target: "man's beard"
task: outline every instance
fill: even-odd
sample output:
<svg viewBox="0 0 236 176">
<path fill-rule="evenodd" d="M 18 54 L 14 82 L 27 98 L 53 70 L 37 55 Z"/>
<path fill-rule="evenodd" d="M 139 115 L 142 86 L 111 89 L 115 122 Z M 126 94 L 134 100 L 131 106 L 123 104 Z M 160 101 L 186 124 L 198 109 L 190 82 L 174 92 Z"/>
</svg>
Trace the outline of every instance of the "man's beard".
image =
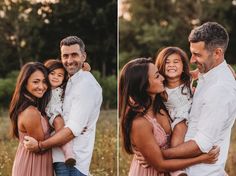
<svg viewBox="0 0 236 176">
<path fill-rule="evenodd" d="M 77 72 L 82 68 L 82 63 L 74 63 L 70 65 L 72 65 L 72 69 L 71 66 L 67 65 L 69 66 L 66 66 L 66 69 L 69 75 L 71 76 L 75 74 Z"/>
</svg>

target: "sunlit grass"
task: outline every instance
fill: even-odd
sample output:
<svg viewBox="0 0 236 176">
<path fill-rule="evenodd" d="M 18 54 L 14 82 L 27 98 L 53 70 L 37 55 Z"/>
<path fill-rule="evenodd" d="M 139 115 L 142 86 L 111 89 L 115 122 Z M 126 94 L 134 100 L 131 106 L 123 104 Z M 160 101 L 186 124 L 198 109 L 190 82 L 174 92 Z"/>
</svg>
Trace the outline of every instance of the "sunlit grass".
<svg viewBox="0 0 236 176">
<path fill-rule="evenodd" d="M 106 111 L 102 111 L 99 119 L 97 124 L 96 139 L 90 171 L 93 176 L 112 176 L 117 174 L 116 149 L 116 133 L 117 135 L 116 126 L 116 114 L 117 116 L 116 110 L 110 110 Z M 18 143 L 17 141 L 9 137 L 9 120 L 6 116 L 6 113 L 0 115 L 0 176 L 11 176 L 11 171 L 14 158 Z"/>
</svg>

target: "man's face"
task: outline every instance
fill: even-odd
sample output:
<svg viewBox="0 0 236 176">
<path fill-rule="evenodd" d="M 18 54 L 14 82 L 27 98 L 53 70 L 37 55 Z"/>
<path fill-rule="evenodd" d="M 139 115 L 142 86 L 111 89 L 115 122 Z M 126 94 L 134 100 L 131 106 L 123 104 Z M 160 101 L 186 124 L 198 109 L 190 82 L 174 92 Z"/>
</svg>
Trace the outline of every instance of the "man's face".
<svg viewBox="0 0 236 176">
<path fill-rule="evenodd" d="M 61 59 L 62 63 L 64 66 L 69 75 L 71 76 L 73 75 L 77 72 L 82 68 L 82 64 L 83 64 L 86 58 L 86 55 L 81 52 L 80 47 L 78 44 L 74 44 L 74 45 L 67 46 L 63 45 L 61 48 Z"/>
<path fill-rule="evenodd" d="M 206 73 L 215 66 L 215 63 L 216 61 L 214 57 L 212 52 L 208 51 L 205 47 L 205 42 L 204 42 L 200 41 L 202 42 L 190 43 L 190 49 L 192 56 L 191 55 L 190 63 L 196 64 L 198 69 L 200 73 Z"/>
</svg>

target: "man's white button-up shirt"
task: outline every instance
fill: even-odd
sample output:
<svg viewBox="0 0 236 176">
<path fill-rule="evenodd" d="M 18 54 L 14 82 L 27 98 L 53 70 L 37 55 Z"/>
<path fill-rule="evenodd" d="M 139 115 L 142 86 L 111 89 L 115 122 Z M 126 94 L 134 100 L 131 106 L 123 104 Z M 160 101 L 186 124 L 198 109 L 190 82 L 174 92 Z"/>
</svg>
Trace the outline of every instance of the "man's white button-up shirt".
<svg viewBox="0 0 236 176">
<path fill-rule="evenodd" d="M 99 116 L 102 99 L 102 89 L 96 80 L 90 72 L 80 70 L 69 79 L 66 87 L 63 105 L 63 111 L 62 116 L 64 119 L 66 125 L 72 132 L 75 137 L 72 141 L 73 141 L 73 151 L 76 156 L 76 168 L 85 175 L 89 175 L 89 168 L 92 156 L 94 146 L 96 125 Z M 61 149 L 57 147 L 58 148 L 53 148 L 53 162 L 64 162 L 65 160 L 64 156 Z M 82 134 L 81 133 L 84 127 L 87 127 L 87 131 Z"/>
<path fill-rule="evenodd" d="M 192 108 L 190 114 L 187 134 L 185 137 L 185 141 L 194 140 L 199 147 L 202 152 L 209 152 L 214 145 L 220 146 L 220 154 L 218 160 L 215 164 L 198 164 L 190 167 L 186 169 L 188 174 L 191 176 L 224 176 L 225 174 L 224 168 L 227 158 L 230 141 L 231 129 L 234 123 L 236 115 L 236 82 L 232 74 L 225 61 L 213 69 L 200 76 L 199 80 L 198 85 L 194 94 Z"/>
</svg>

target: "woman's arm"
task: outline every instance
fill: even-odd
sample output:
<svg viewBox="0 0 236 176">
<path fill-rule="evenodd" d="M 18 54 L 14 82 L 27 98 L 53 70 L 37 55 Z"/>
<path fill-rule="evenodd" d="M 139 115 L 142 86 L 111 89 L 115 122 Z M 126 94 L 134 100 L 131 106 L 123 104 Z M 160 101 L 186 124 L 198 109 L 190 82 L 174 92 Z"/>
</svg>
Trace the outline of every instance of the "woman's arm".
<svg viewBox="0 0 236 176">
<path fill-rule="evenodd" d="M 31 136 L 37 140 L 39 141 L 44 140 L 44 134 L 41 122 L 41 115 L 37 108 L 33 107 L 34 106 L 30 106 L 24 110 L 19 116 L 18 127 L 20 131 L 27 133 L 27 135 Z"/>
<path fill-rule="evenodd" d="M 150 165 L 152 165 L 156 170 L 161 171 L 174 171 L 176 170 L 185 168 L 191 165 L 197 164 L 199 163 L 206 162 L 210 163 L 216 161 L 217 154 L 210 155 L 206 154 L 201 155 L 198 157 L 186 159 L 173 159 L 165 160 L 163 156 L 159 146 L 156 142 L 153 134 L 153 130 L 152 126 L 146 119 L 142 118 L 139 118 L 133 121 L 131 136 L 132 142 L 133 144 L 138 151 L 142 153 L 142 154 Z"/>
</svg>

